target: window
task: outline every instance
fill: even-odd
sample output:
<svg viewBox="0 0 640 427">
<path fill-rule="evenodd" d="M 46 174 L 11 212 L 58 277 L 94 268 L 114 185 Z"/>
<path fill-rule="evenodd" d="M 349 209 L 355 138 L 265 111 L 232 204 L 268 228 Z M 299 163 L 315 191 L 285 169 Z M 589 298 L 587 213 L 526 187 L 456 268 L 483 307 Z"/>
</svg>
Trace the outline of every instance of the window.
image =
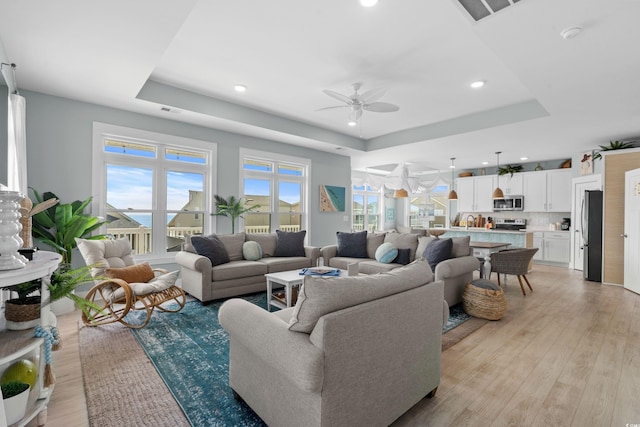
<svg viewBox="0 0 640 427">
<path fill-rule="evenodd" d="M 259 209 L 244 215 L 244 228 L 246 232 L 255 233 L 268 233 L 279 229 L 283 231 L 299 231 L 307 228 L 308 181 L 310 164 L 309 160 L 242 149 L 240 154 L 241 160 L 241 186 L 243 196 L 249 204 L 259 205 Z"/>
<path fill-rule="evenodd" d="M 157 257 L 162 258 L 180 249 L 186 235 L 207 233 L 212 227 L 208 208 L 213 187 L 216 144 L 110 125 L 94 123 L 94 148 L 93 211 L 108 220 L 105 232 L 117 238 L 126 238 L 130 240 L 134 253 L 145 258 Z"/>
<path fill-rule="evenodd" d="M 415 194 L 411 196 L 410 203 L 409 223 L 412 228 L 433 228 L 446 227 L 446 219 L 448 204 L 447 198 L 449 189 L 449 186 L 436 186 L 429 194 Z"/>
<path fill-rule="evenodd" d="M 375 191 L 368 186 L 357 186 L 353 185 L 353 192 L 352 215 L 352 229 L 356 231 L 367 230 L 371 232 L 381 229 L 380 217 L 381 205 L 380 206 L 381 195 L 381 191 Z"/>
</svg>

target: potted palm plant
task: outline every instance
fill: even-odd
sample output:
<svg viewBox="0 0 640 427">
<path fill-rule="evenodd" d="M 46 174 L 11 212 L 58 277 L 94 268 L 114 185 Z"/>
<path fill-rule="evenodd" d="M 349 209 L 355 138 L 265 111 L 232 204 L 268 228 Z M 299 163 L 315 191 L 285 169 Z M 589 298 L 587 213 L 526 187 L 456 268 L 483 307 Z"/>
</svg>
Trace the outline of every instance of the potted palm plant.
<svg viewBox="0 0 640 427">
<path fill-rule="evenodd" d="M 244 201 L 242 197 L 237 199 L 233 196 L 230 196 L 226 199 L 218 195 L 214 195 L 216 206 L 216 212 L 211 214 L 215 216 L 225 216 L 231 218 L 231 226 L 232 234 L 235 234 L 235 225 L 237 218 L 245 218 L 242 216 L 246 213 L 254 211 L 260 207 L 260 205 L 248 205 L 245 203 L 251 201 L 248 199 Z"/>
</svg>

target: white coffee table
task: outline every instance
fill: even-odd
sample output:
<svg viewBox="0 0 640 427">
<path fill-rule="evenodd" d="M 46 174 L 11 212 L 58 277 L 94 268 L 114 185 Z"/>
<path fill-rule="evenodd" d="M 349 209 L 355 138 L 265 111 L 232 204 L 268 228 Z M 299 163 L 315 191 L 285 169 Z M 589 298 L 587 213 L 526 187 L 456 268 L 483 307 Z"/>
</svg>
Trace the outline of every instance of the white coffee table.
<svg viewBox="0 0 640 427">
<path fill-rule="evenodd" d="M 291 307 L 292 290 L 294 286 L 300 286 L 303 282 L 305 276 L 299 274 L 302 269 L 297 269 L 295 270 L 265 274 L 267 285 L 267 307 L 269 311 L 271 306 L 282 308 Z M 273 290 L 274 284 L 283 286 L 285 290 L 285 304 L 273 298 Z M 347 271 L 345 270 L 340 270 L 340 276 L 347 276 Z M 337 277 L 335 276 L 313 276 L 316 277 Z"/>
</svg>

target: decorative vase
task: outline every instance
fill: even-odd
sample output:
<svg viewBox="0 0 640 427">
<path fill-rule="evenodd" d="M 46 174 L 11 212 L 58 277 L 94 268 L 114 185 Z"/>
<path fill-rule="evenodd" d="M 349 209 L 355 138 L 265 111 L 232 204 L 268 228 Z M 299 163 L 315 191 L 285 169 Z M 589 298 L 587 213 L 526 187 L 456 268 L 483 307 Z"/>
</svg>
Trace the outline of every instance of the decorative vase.
<svg viewBox="0 0 640 427">
<path fill-rule="evenodd" d="M 539 171 L 543 170 L 543 169 L 540 163 L 539 162 L 535 168 L 535 171 Z"/>
<path fill-rule="evenodd" d="M 26 390 L 19 394 L 3 400 L 4 411 L 5 413 L 7 425 L 11 425 L 19 421 L 25 416 L 29 395 L 31 388 L 27 388 Z"/>
<path fill-rule="evenodd" d="M 26 265 L 27 260 L 17 252 L 22 246 L 23 242 L 19 235 L 22 228 L 20 221 L 20 203 L 23 197 L 18 191 L 0 191 L 0 270 L 6 270 L 22 268 Z"/>
</svg>

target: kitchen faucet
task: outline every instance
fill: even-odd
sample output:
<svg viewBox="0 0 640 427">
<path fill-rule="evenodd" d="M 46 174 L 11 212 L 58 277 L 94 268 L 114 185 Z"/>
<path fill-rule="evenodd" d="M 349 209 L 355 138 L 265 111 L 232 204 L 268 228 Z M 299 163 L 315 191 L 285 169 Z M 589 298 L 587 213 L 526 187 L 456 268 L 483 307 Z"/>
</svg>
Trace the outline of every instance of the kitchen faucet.
<svg viewBox="0 0 640 427">
<path fill-rule="evenodd" d="M 472 224 L 475 224 L 475 217 L 473 215 L 469 214 L 466 219 L 466 229 L 470 228 L 469 227 L 469 217 L 471 218 Z"/>
</svg>

